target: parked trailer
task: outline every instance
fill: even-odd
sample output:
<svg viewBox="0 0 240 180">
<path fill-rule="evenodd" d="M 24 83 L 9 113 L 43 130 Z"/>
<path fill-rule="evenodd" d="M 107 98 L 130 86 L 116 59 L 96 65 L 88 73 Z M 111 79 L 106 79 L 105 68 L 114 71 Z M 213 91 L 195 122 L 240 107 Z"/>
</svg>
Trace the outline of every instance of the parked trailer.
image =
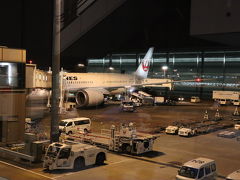
<svg viewBox="0 0 240 180">
<path fill-rule="evenodd" d="M 165 97 L 161 96 L 157 96 L 155 97 L 154 98 L 154 104 L 156 105 L 160 104 L 164 104 L 165 102 Z"/>
<path fill-rule="evenodd" d="M 79 132 L 75 134 L 67 135 L 62 135 L 61 137 L 68 140 L 77 141 L 94 145 L 116 152 L 120 152 L 134 154 L 136 155 L 151 151 L 152 151 L 153 147 L 154 141 L 158 136 L 144 133 L 137 133 L 136 128 L 133 124 L 134 123 L 129 123 L 129 125 L 121 124 L 119 132 L 113 124 L 110 130 L 106 129 L 104 129 L 99 133 L 83 133 Z"/>
<path fill-rule="evenodd" d="M 234 105 L 240 105 L 240 92 L 236 91 L 213 91 L 212 98 L 213 99 L 216 101 L 217 101 L 222 105 L 229 104 L 227 103 L 232 103 Z"/>
<path fill-rule="evenodd" d="M 175 105 L 176 103 L 177 102 L 173 99 L 169 97 L 167 98 L 163 96 L 158 96 L 154 97 L 154 105 Z"/>
</svg>

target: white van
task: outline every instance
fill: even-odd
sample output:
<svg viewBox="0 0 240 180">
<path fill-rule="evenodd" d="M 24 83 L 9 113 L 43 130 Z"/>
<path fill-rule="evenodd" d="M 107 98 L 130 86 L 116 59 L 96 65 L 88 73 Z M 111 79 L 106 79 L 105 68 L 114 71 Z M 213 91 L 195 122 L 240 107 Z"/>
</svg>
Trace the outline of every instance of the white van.
<svg viewBox="0 0 240 180">
<path fill-rule="evenodd" d="M 209 180 L 215 179 L 216 175 L 216 165 L 214 160 L 200 157 L 201 158 L 194 159 L 187 162 L 182 166 L 178 172 L 178 175 L 176 176 L 176 180 Z"/>
<path fill-rule="evenodd" d="M 233 105 L 238 106 L 240 105 L 240 100 L 235 100 L 231 103 L 233 103 Z"/>
<path fill-rule="evenodd" d="M 240 122 L 238 122 L 234 125 L 234 129 L 239 130 L 240 130 Z"/>
<path fill-rule="evenodd" d="M 199 103 L 200 102 L 200 98 L 196 96 L 192 96 L 190 100 L 190 102 L 195 103 Z"/>
<path fill-rule="evenodd" d="M 235 171 L 227 176 L 226 180 L 239 180 L 240 178 L 240 169 L 236 171 Z"/>
<path fill-rule="evenodd" d="M 91 121 L 89 118 L 83 117 L 81 117 L 79 118 L 65 119 L 60 121 L 59 126 L 59 131 L 62 132 L 67 133 L 65 134 L 70 134 L 78 132 L 88 132 L 90 131 Z"/>
</svg>

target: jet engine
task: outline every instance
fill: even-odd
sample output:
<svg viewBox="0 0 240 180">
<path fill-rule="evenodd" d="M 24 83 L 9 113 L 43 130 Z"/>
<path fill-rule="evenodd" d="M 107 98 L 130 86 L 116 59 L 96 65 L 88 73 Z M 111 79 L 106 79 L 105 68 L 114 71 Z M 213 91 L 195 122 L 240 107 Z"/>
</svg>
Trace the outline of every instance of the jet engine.
<svg viewBox="0 0 240 180">
<path fill-rule="evenodd" d="M 102 91 L 101 90 L 93 89 L 85 89 L 83 90 L 79 90 L 76 94 L 76 102 L 79 107 L 85 107 L 96 106 L 102 104 L 104 101 L 104 95 Z"/>
</svg>

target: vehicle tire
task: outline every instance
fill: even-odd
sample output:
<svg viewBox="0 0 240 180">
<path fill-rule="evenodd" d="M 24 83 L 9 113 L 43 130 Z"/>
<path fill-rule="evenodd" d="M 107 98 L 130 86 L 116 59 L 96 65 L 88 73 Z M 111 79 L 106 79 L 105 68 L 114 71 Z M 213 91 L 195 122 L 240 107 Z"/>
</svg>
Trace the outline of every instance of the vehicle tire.
<svg viewBox="0 0 240 180">
<path fill-rule="evenodd" d="M 106 158 L 105 159 L 105 154 L 103 152 L 99 152 L 101 153 L 98 153 L 96 159 L 96 163 L 94 164 L 99 165 L 103 165 Z"/>
<path fill-rule="evenodd" d="M 122 146 L 122 152 L 125 153 L 131 153 L 131 146 L 128 144 L 124 143 Z"/>
<path fill-rule="evenodd" d="M 131 153 L 131 146 L 129 145 L 127 146 L 126 147 L 126 151 L 127 153 Z"/>
<path fill-rule="evenodd" d="M 75 159 L 74 164 L 74 168 L 75 170 L 79 170 L 83 168 L 85 166 L 85 162 L 84 158 L 80 157 L 79 157 Z"/>
<path fill-rule="evenodd" d="M 198 131 L 197 130 L 194 132 L 194 136 L 197 136 L 198 135 Z"/>
<path fill-rule="evenodd" d="M 73 134 L 72 133 L 72 131 L 70 131 L 66 134 L 69 135 Z"/>
<path fill-rule="evenodd" d="M 87 134 L 89 132 L 86 128 L 84 130 L 84 134 Z"/>
</svg>

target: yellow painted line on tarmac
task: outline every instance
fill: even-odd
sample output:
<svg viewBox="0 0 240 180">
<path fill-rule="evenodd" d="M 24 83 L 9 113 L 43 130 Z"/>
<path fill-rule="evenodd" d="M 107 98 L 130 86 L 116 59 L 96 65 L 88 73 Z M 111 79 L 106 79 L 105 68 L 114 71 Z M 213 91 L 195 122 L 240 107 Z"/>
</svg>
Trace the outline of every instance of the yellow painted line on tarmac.
<svg viewBox="0 0 240 180">
<path fill-rule="evenodd" d="M 133 159 L 126 159 L 124 160 L 112 163 L 107 164 L 106 167 L 113 165 L 122 163 L 127 161 L 131 161 Z M 78 172 L 71 172 L 66 174 L 58 175 L 60 176 L 55 176 L 54 179 L 56 179 L 66 176 L 74 174 L 79 172 L 81 171 L 76 171 Z M 101 166 L 104 167 L 106 166 Z"/>
<path fill-rule="evenodd" d="M 79 172 L 81 171 L 75 171 L 77 172 L 72 172 L 64 174 L 57 176 L 54 177 L 55 180 L 62 177 L 74 174 Z"/>
<path fill-rule="evenodd" d="M 116 162 L 108 164 L 108 167 L 110 165 L 119 164 L 127 161 L 131 161 L 133 159 L 127 159 L 123 160 Z"/>
<path fill-rule="evenodd" d="M 10 166 L 11 166 L 15 168 L 29 172 L 43 177 L 50 179 L 55 180 L 55 178 L 52 178 L 39 173 L 26 169 L 12 164 L 2 161 L 0 161 L 0 163 Z"/>
</svg>

